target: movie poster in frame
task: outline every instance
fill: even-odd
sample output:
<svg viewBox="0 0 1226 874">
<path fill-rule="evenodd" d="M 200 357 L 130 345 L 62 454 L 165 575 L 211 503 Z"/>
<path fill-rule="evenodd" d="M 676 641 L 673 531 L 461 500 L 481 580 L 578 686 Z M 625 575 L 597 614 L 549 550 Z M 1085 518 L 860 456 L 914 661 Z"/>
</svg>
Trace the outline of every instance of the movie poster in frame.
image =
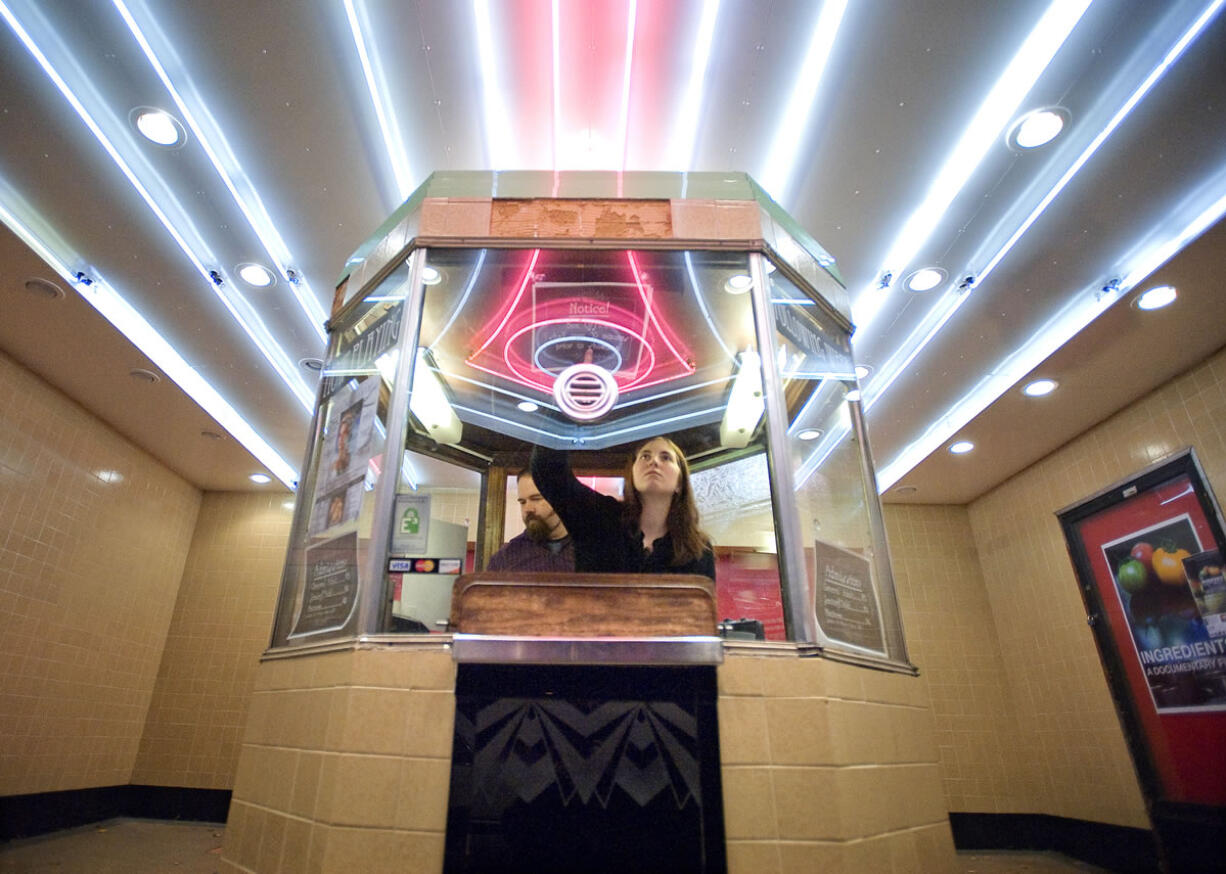
<svg viewBox="0 0 1226 874">
<path fill-rule="evenodd" d="M 1226 594 L 1222 579 L 1223 524 L 1220 510 L 1191 449 L 1184 450 L 1058 513 L 1104 667 L 1143 784 L 1152 801 L 1221 808 L 1226 806 L 1226 697 Z"/>
</svg>

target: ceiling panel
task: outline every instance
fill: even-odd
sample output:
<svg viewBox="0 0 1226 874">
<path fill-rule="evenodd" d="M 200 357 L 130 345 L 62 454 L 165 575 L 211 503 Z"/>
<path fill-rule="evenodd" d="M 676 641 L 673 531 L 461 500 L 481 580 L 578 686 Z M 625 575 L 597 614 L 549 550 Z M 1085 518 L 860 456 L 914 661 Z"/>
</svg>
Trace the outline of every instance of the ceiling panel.
<svg viewBox="0 0 1226 874">
<path fill-rule="evenodd" d="M 836 258 L 856 307 L 855 355 L 872 369 L 863 381 L 874 454 L 893 485 L 915 486 L 909 498 L 887 488 L 886 499 L 964 503 L 1226 343 L 1219 318 L 1223 246 L 1192 242 L 1226 213 L 1226 19 L 1217 0 L 1094 0 L 1011 105 L 992 91 L 1041 23 L 1080 7 L 1072 2 L 813 3 L 806 0 L 616 0 L 595 5 L 523 0 L 440 4 L 363 0 L 271 2 L 0 0 L 0 211 L 6 221 L 2 348 L 200 486 L 243 489 L 255 458 L 232 439 L 203 453 L 189 435 L 225 428 L 164 379 L 152 406 L 127 375 L 132 360 L 152 362 L 104 323 L 69 279 L 82 270 L 138 311 L 292 469 L 301 462 L 315 377 L 298 362 L 322 355 L 321 318 L 347 258 L 418 183 L 435 171 L 482 169 L 742 170 L 751 173 Z M 1068 112 L 1069 124 L 1052 144 L 1023 153 L 1004 142 L 1008 127 L 1029 109 L 1055 105 Z M 130 119 L 138 106 L 157 106 L 184 118 L 186 142 L 170 150 L 141 140 Z M 1139 313 L 1129 303 L 1158 267 L 1181 282 L 1179 302 L 1167 313 Z M 1060 390 L 1040 403 L 1018 397 L 1014 383 L 1040 364 L 1062 371 Z M 148 193 L 144 198 L 73 109 L 54 77 L 61 77 Z M 964 134 L 984 106 L 998 115 L 970 159 L 953 158 Z M 920 295 L 901 288 L 906 275 L 922 265 L 946 270 L 946 283 Z M 900 265 L 887 259 L 928 197 L 944 204 L 912 225 L 922 232 Z M 69 297 L 49 302 L 24 291 L 25 279 L 56 272 Z M 235 272 L 250 261 L 279 273 L 270 289 L 250 288 Z M 942 449 L 957 433 L 973 434 L 978 449 L 955 461 Z M 167 402 L 183 410 L 171 440 L 155 414 Z M 1125 355 L 1169 331 L 1161 355 Z M 935 197 L 942 168 L 960 180 L 943 198 Z M 1136 104 L 1099 146 L 1095 142 L 1129 100 Z M 1126 286 L 1095 303 L 1100 288 L 1117 277 Z M 1061 315 L 1081 307 L 1089 313 L 1061 328 Z"/>
</svg>

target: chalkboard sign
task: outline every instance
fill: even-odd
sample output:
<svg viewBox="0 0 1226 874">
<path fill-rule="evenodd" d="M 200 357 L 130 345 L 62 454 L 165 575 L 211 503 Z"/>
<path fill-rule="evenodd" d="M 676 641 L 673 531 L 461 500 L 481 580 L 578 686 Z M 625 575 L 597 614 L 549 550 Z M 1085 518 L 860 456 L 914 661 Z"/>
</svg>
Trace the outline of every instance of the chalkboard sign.
<svg viewBox="0 0 1226 874">
<path fill-rule="evenodd" d="M 871 577 L 871 563 L 865 557 L 833 545 L 817 541 L 815 547 L 816 612 L 819 625 L 827 637 L 837 642 L 885 655 L 885 647 L 876 592 Z"/>
<path fill-rule="evenodd" d="M 306 555 L 306 573 L 299 611 L 290 637 L 294 638 L 340 630 L 348 624 L 356 606 L 358 585 L 357 548 L 357 532 L 350 532 L 339 537 L 308 549 Z"/>
</svg>

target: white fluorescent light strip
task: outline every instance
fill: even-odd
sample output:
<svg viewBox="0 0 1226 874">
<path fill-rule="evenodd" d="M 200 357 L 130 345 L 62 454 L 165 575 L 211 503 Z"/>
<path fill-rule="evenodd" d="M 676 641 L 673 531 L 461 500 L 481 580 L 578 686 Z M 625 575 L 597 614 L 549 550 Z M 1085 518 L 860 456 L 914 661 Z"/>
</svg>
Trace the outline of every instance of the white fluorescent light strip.
<svg viewBox="0 0 1226 874">
<path fill-rule="evenodd" d="M 466 303 L 472 292 L 481 273 L 488 250 L 483 248 L 479 252 L 478 258 L 460 299 L 454 306 L 451 317 L 437 335 L 430 347 L 432 352 L 438 345 L 449 330 L 454 322 L 463 311 Z"/>
<path fill-rule="evenodd" d="M 346 16 L 360 61 L 368 90 L 398 189 L 398 203 L 407 199 L 413 191 L 413 177 L 408 164 L 393 105 L 385 96 L 387 90 L 381 67 L 376 59 L 368 49 L 366 37 L 353 0 L 343 0 Z"/>
<path fill-rule="evenodd" d="M 1226 194 L 1222 194 L 1211 206 L 1203 211 L 1171 239 L 1147 253 L 1127 274 L 1118 287 L 1111 291 L 1095 288 L 1083 290 L 1018 349 L 1000 364 L 894 459 L 879 471 L 877 476 L 879 493 L 885 491 L 972 420 L 1016 383 L 1175 254 L 1189 242 L 1226 215 Z"/>
<path fill-rule="evenodd" d="M 258 317 L 242 299 L 232 300 L 223 288 L 212 281 L 209 271 L 195 254 L 187 242 L 61 75 L 6 5 L 0 0 L 0 14 L 29 51 L 113 161 L 201 275 L 210 289 L 214 292 L 289 388 L 309 412 L 314 408 L 314 395 Z M 247 312 L 239 312 L 240 305 L 246 308 Z"/>
<path fill-rule="evenodd" d="M 788 195 L 792 176 L 799 163 L 798 158 L 804 139 L 796 132 L 809 128 L 808 120 L 815 105 L 825 69 L 847 6 L 847 0 L 825 0 L 809 42 L 804 61 L 795 74 L 794 86 L 783 111 L 759 178 L 760 184 L 778 202 L 782 203 Z"/>
<path fill-rule="evenodd" d="M 637 0 L 629 0 L 627 30 L 624 54 L 624 64 L 617 144 L 620 154 L 618 169 L 624 172 L 626 164 L 629 108 L 637 10 Z M 621 176 L 618 180 L 618 196 L 622 196 L 621 185 Z"/>
<path fill-rule="evenodd" d="M 210 416 L 229 433 L 285 485 L 292 490 L 296 489 L 298 474 L 212 386 L 117 292 L 100 277 L 94 275 L 92 284 L 86 286 L 78 283 L 69 267 L 1 204 L 0 218 L 32 250 L 74 288 L 91 305 L 172 380 Z"/>
<path fill-rule="evenodd" d="M 1212 19 L 1226 0 L 1214 0 L 1203 11 L 1101 130 L 983 269 L 976 274 L 975 287 L 980 286 L 1072 179 L 1183 53 Z M 869 410 L 927 345 L 970 296 L 970 290 L 954 290 L 950 289 L 929 312 L 916 330 L 902 345 L 895 358 L 902 356 L 898 362 L 888 361 L 867 388 L 864 409 Z M 914 341 L 922 333 L 922 339 Z M 1148 275 L 1152 268 L 1142 275 Z"/>
<path fill-rule="evenodd" d="M 673 128 L 669 145 L 667 168 L 675 170 L 687 170 L 691 168 L 700 115 L 703 104 L 704 86 L 709 65 L 720 4 L 719 0 L 705 0 L 698 29 L 696 34 L 687 84 Z"/>
<path fill-rule="evenodd" d="M 727 357 L 732 361 L 736 361 L 736 352 L 727 345 L 714 323 L 705 301 L 705 296 L 698 282 L 695 271 L 691 251 L 685 251 L 683 256 L 687 273 L 696 301 L 712 335 L 720 345 Z"/>
<path fill-rule="evenodd" d="M 1015 114 L 1021 102 L 1063 44 L 1090 4 L 1090 0 L 1053 0 L 985 98 L 932 182 L 923 201 L 907 220 L 888 251 L 879 273 L 901 277 L 914 257 L 938 228 L 949 206 L 965 185 Z M 863 332 L 873 321 L 890 295 L 890 289 L 881 289 L 874 285 L 862 291 L 852 308 L 858 332 Z"/>
<path fill-rule="evenodd" d="M 1226 0 L 1215 0 L 1210 3 L 1152 71 L 1075 161 L 982 271 L 977 274 L 976 285 L 981 284 L 1007 255 L 1013 247 L 1092 156 L 1175 62 L 1208 24 Z"/>
<path fill-rule="evenodd" d="M 487 160 L 491 169 L 498 170 L 518 166 L 518 161 L 513 150 L 514 144 L 511 133 L 494 46 L 489 0 L 474 0 L 473 6 L 479 65 L 481 73 L 482 97 L 485 125 Z"/>
<path fill-rule="evenodd" d="M 113 0 L 114 5 L 198 141 L 248 223 L 282 276 L 288 283 L 291 258 L 288 247 L 280 236 L 257 191 L 243 172 L 239 163 L 220 129 L 178 62 L 172 47 L 161 32 L 144 4 L 140 4 L 142 15 L 157 39 L 164 55 L 173 60 L 194 105 L 193 109 L 173 81 L 159 55 L 123 0 Z M 326 341 L 324 326 L 327 316 L 304 278 L 290 283 L 291 291 L 319 338 Z M 241 179 L 243 191 L 241 194 L 235 176 Z M 207 131 L 198 119 L 203 119 L 207 124 Z"/>
</svg>

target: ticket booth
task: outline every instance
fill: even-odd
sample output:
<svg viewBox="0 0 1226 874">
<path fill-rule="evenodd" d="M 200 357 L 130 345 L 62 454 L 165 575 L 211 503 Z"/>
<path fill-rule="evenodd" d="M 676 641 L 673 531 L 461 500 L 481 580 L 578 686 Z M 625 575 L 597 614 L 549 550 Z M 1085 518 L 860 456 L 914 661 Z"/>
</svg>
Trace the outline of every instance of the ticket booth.
<svg viewBox="0 0 1226 874">
<path fill-rule="evenodd" d="M 920 871 L 946 870 L 954 863 L 927 703 L 906 653 L 850 346 L 850 308 L 833 259 L 743 173 L 434 173 L 346 264 L 335 295 L 329 344 L 271 640 L 252 700 L 223 859 L 236 870 L 401 871 L 791 871 L 841 864 L 847 870 L 889 870 L 892 858 L 916 860 Z M 663 433 L 686 453 L 703 526 L 716 548 L 716 580 L 673 575 L 498 574 L 485 570 L 490 557 L 516 532 L 515 479 L 536 444 L 568 451 L 574 471 L 596 488 L 618 496 L 630 452 Z"/>
</svg>

